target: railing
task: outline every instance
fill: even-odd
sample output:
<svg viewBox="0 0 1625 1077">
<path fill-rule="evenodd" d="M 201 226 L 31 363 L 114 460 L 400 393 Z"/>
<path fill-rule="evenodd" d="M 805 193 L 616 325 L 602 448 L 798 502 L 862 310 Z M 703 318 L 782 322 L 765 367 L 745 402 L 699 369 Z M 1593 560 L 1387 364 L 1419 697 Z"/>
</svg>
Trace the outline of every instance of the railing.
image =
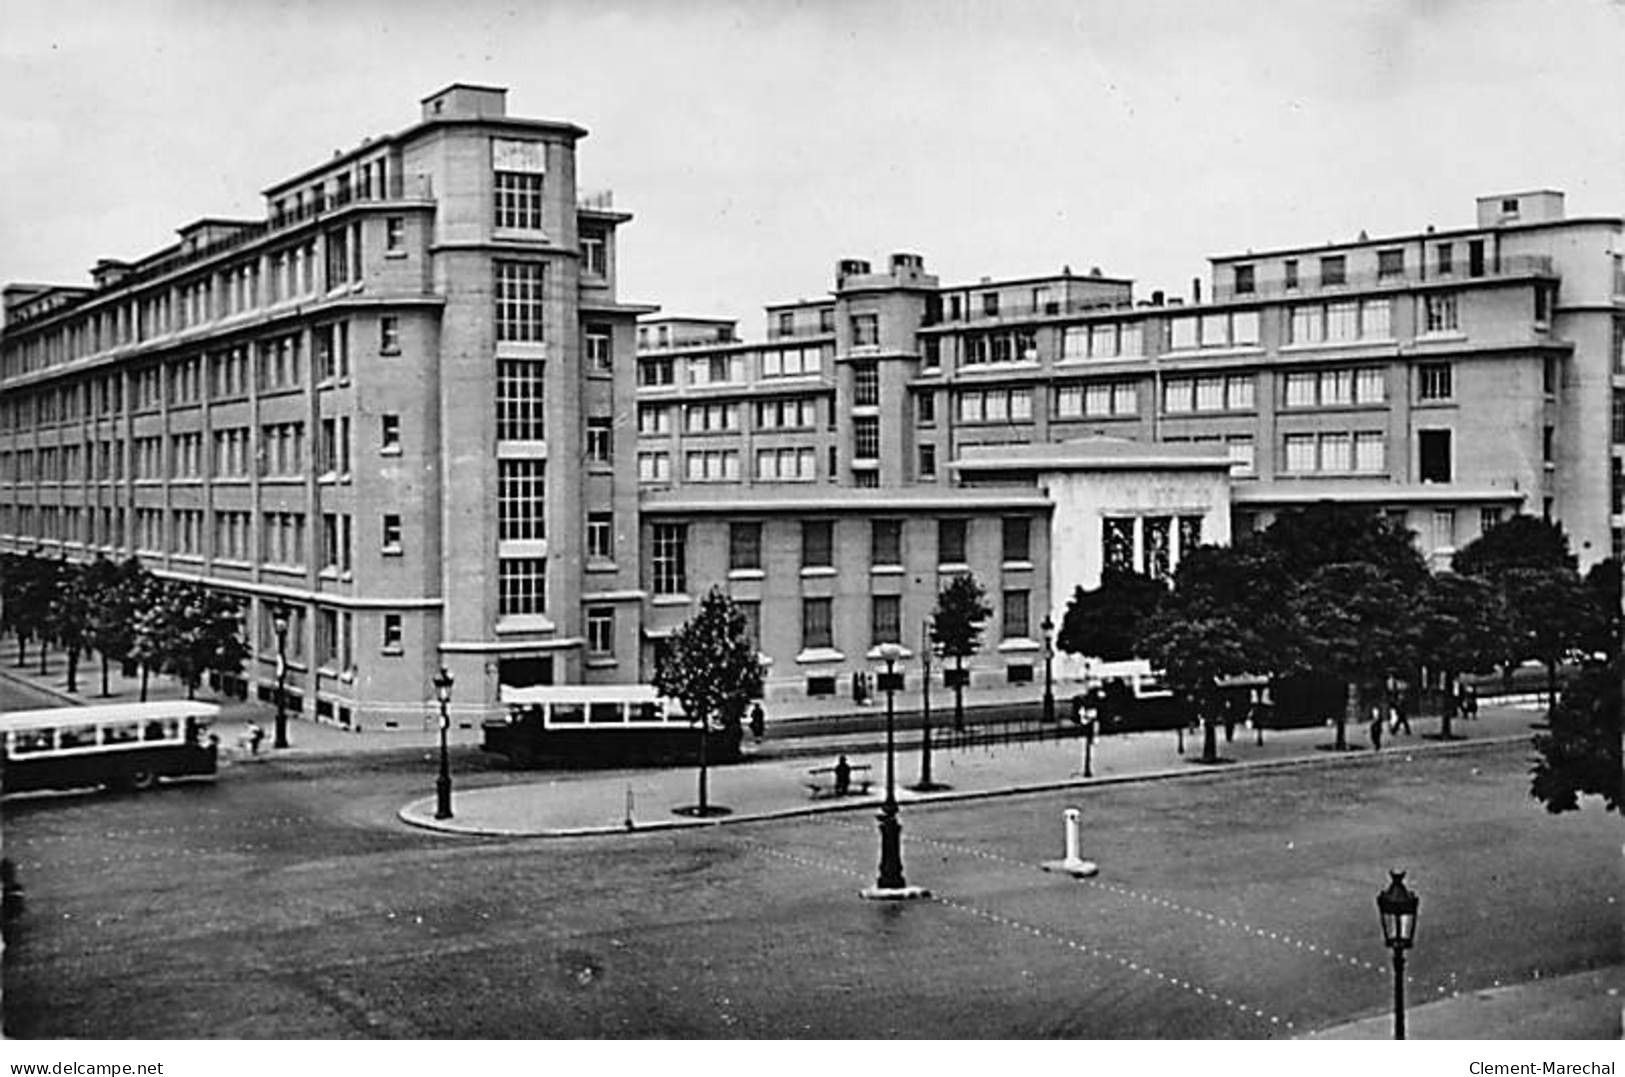
<svg viewBox="0 0 1625 1077">
<path fill-rule="evenodd" d="M 776 326 L 770 326 L 767 333 L 767 340 L 772 341 L 824 337 L 832 337 L 836 331 L 833 326 L 824 326 L 809 324 L 797 324 L 787 328 Z"/>
<path fill-rule="evenodd" d="M 967 312 L 956 318 L 947 312 L 928 313 L 922 321 L 922 326 L 1007 321 L 1085 313 L 1101 313 L 1116 310 L 1130 310 L 1151 305 L 1147 300 L 1137 303 L 1130 299 L 1075 298 L 1070 300 L 1053 300 L 1038 304 L 1001 303 L 996 313 L 988 314 L 979 309 Z"/>
<path fill-rule="evenodd" d="M 1289 286 L 1284 276 L 1255 279 L 1251 288 L 1239 292 L 1233 282 L 1214 284 L 1212 302 L 1228 302 L 1237 300 L 1314 297 L 1387 287 L 1402 287 L 1423 284 L 1443 284 L 1523 276 L 1556 274 L 1553 259 L 1544 255 L 1513 255 L 1487 259 L 1478 272 L 1471 272 L 1472 266 L 1466 261 L 1455 264 L 1450 272 L 1440 273 L 1436 266 L 1407 266 L 1403 271 L 1347 273 L 1335 284 L 1321 280 L 1317 257 L 1307 257 L 1303 260 L 1307 271 Z"/>
<path fill-rule="evenodd" d="M 613 210 L 613 191 L 608 189 L 578 194 L 576 204 L 578 209 L 595 210 Z"/>
</svg>

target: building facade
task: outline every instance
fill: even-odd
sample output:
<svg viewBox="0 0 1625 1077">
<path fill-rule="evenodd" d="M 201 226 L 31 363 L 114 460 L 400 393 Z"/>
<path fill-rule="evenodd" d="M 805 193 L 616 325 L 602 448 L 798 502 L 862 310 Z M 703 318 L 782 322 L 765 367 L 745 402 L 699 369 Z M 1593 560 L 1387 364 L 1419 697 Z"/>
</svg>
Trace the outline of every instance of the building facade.
<svg viewBox="0 0 1625 1077">
<path fill-rule="evenodd" d="M 608 656 L 635 652 L 640 603 L 634 431 L 614 419 L 632 399 L 635 309 L 615 299 L 615 229 L 629 219 L 604 197 L 577 194 L 575 158 L 581 127 L 507 116 L 504 90 L 456 84 L 423 100 L 420 123 L 353 149 L 267 189 L 264 220 L 202 220 L 180 229 L 179 243 L 135 262 L 100 261 L 91 287 L 8 286 L 0 348 L 0 548 L 81 557 L 135 555 L 161 576 L 199 580 L 249 601 L 250 678 L 264 695 L 278 653 L 267 610 L 278 599 L 293 610 L 286 646 L 293 700 L 305 714 L 345 724 L 406 725 L 424 721 L 431 679 L 442 663 L 455 675 L 457 709 L 477 713 L 496 705 L 498 685 L 636 679 Z"/>
<path fill-rule="evenodd" d="M 938 589 L 956 573 L 974 573 L 993 608 L 970 685 L 1024 683 L 1041 675 L 1049 620 L 1108 564 L 1166 577 L 1190 547 L 1263 526 L 1279 512 L 1324 498 L 1366 504 L 1404 520 L 1435 564 L 1512 512 L 1544 513 L 1564 523 L 1585 566 L 1625 545 L 1625 242 L 1619 217 L 1566 218 L 1561 193 L 1540 191 L 1481 199 L 1473 227 L 1216 258 L 1188 297 L 1135 297 L 1132 282 L 1096 270 L 945 286 L 912 254 L 841 262 L 826 296 L 769 306 L 762 339 L 744 342 L 728 319 L 671 317 L 616 299 L 616 229 L 631 218 L 575 186 L 579 126 L 507 116 L 504 90 L 456 84 L 423 100 L 421 121 L 268 187 L 264 219 L 194 221 L 172 246 L 135 262 L 100 261 L 90 286 L 8 285 L 0 343 L 0 550 L 139 558 L 160 575 L 204 582 L 248 601 L 252 688 L 275 683 L 270 603 L 290 604 L 289 683 L 304 714 L 349 725 L 413 725 L 429 718 L 430 679 L 443 663 L 456 678 L 455 708 L 469 718 L 497 711 L 503 685 L 648 683 L 660 643 L 715 585 L 741 602 L 769 667 L 769 698 L 842 694 L 890 642 L 917 656 Z"/>
</svg>

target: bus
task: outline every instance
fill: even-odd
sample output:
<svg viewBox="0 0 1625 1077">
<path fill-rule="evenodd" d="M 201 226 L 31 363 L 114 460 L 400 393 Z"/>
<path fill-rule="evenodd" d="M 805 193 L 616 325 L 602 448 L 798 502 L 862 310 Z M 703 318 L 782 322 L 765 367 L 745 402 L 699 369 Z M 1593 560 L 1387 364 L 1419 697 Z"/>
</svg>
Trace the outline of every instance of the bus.
<svg viewBox="0 0 1625 1077">
<path fill-rule="evenodd" d="M 217 766 L 217 742 L 207 731 L 220 709 L 217 705 L 191 701 L 164 701 L 29 710 L 0 716 L 0 793 L 100 786 L 134 790 L 151 789 L 160 779 L 215 776 Z"/>
<path fill-rule="evenodd" d="M 513 764 L 527 768 L 544 759 L 603 764 L 671 763 L 698 758 L 700 730 L 688 720 L 677 701 L 661 697 L 650 685 L 502 687 L 501 700 L 507 710 L 505 716 L 482 724 L 482 749 L 507 757 Z M 731 762 L 740 758 L 738 731 L 731 734 L 712 732 L 706 745 L 709 762 Z"/>
</svg>

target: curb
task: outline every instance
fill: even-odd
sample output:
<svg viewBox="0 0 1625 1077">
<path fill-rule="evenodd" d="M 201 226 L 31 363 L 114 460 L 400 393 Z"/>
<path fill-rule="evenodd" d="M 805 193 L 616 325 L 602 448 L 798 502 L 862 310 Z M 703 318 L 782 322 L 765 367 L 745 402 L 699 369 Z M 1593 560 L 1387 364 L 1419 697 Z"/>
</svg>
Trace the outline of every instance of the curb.
<svg viewBox="0 0 1625 1077">
<path fill-rule="evenodd" d="M 1477 749 L 1526 742 L 1527 733 L 1446 742 L 1434 742 L 1381 751 L 1330 753 L 1237 763 L 1223 767 L 1200 768 L 1199 764 L 1129 774 L 1090 778 L 1074 778 L 985 789 L 915 794 L 902 803 L 916 806 L 960 802 L 1164 780 L 1213 780 L 1234 774 L 1298 767 L 1327 767 L 1349 763 L 1376 762 L 1418 753 L 1459 754 Z M 432 797 L 412 801 L 397 811 L 397 817 L 407 825 L 429 831 L 459 835 L 510 838 L 568 838 L 634 834 L 797 818 L 878 807 L 881 797 L 875 796 L 850 804 L 809 805 L 751 813 L 737 813 L 705 819 L 674 819 L 635 824 L 631 827 L 606 825 L 538 830 L 472 826 L 436 821 L 429 813 L 436 803 Z"/>
</svg>

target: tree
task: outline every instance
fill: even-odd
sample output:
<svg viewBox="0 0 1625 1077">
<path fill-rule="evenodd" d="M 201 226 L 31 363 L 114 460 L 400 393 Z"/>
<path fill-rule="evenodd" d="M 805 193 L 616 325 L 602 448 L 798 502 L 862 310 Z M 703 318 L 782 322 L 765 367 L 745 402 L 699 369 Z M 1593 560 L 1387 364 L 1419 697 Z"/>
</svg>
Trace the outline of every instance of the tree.
<svg viewBox="0 0 1625 1077">
<path fill-rule="evenodd" d="M 1416 548 L 1412 532 L 1387 517 L 1364 507 L 1326 502 L 1280 516 L 1257 538 L 1273 555 L 1285 577 L 1297 584 L 1307 580 L 1320 568 L 1336 564 L 1365 563 L 1377 567 L 1383 575 L 1403 584 L 1419 585 L 1427 575 L 1427 568 Z"/>
<path fill-rule="evenodd" d="M 1452 568 L 1457 574 L 1497 579 L 1511 569 L 1560 568 L 1577 569 L 1577 560 L 1570 550 L 1567 536 L 1559 524 L 1520 513 L 1494 526 L 1456 553 L 1452 560 Z"/>
<path fill-rule="evenodd" d="M 986 591 L 971 573 L 954 576 L 949 585 L 940 592 L 931 620 L 931 638 L 942 656 L 955 659 L 955 729 L 964 729 L 963 697 L 965 677 L 964 660 L 975 653 L 979 647 L 983 625 L 993 612 L 986 601 Z"/>
<path fill-rule="evenodd" d="M 1622 605 L 1622 565 L 1620 557 L 1613 557 L 1595 564 L 1587 574 L 1584 581 L 1596 614 L 1595 622 L 1583 646 L 1595 660 L 1600 654 L 1605 662 L 1619 661 L 1622 656 L 1622 622 L 1625 618 L 1625 609 Z"/>
<path fill-rule="evenodd" d="M 239 674 L 249 651 L 242 640 L 241 603 L 234 598 L 195 584 L 177 583 L 165 588 L 166 626 L 172 645 L 163 661 L 163 671 L 175 676 L 186 685 L 189 700 L 193 697 L 205 674 L 211 672 Z"/>
<path fill-rule="evenodd" d="M 1371 563 L 1358 562 L 1331 564 L 1319 569 L 1295 590 L 1291 611 L 1299 634 L 1293 650 L 1302 668 L 1330 673 L 1345 683 L 1345 708 L 1337 717 L 1335 750 L 1347 750 L 1346 726 L 1351 717 L 1358 722 L 1367 711 L 1369 701 L 1389 679 L 1414 669 L 1420 648 L 1416 588 Z"/>
<path fill-rule="evenodd" d="M 44 636 L 46 631 L 53 583 L 53 563 L 32 552 L 10 559 L 6 573 L 5 610 L 7 628 L 16 634 L 18 649 L 17 666 L 26 665 L 26 647 L 29 641 L 37 636 L 41 639 L 42 662 L 45 650 Z"/>
<path fill-rule="evenodd" d="M 690 721 L 699 727 L 699 778 L 697 815 L 712 814 L 708 799 L 708 739 L 715 723 L 736 748 L 741 738 L 743 722 L 751 701 L 761 697 L 763 672 L 759 653 L 748 635 L 746 615 L 719 587 L 713 587 L 702 599 L 698 611 L 671 636 L 658 656 L 654 682 L 660 694 L 679 701 Z"/>
<path fill-rule="evenodd" d="M 1168 594 L 1168 587 L 1151 577 L 1109 566 L 1103 571 L 1099 587 L 1089 591 L 1077 587 L 1065 612 L 1056 641 L 1060 651 L 1118 662 L 1139 656 L 1137 649 L 1142 628 Z"/>
<path fill-rule="evenodd" d="M 89 567 L 96 603 L 90 612 L 87 632 L 89 645 L 100 655 L 102 696 L 108 696 L 109 664 L 129 661 L 134 643 L 134 626 L 143 596 L 152 582 L 150 576 L 134 556 L 116 564 L 99 556 Z"/>
<path fill-rule="evenodd" d="M 1566 567 L 1518 567 L 1506 570 L 1499 581 L 1511 622 L 1509 657 L 1515 662 L 1535 658 L 1547 666 L 1548 708 L 1555 706 L 1558 668 L 1565 656 L 1594 633 L 1601 612 L 1594 609 L 1591 596 L 1574 569 Z"/>
<path fill-rule="evenodd" d="M 67 661 L 66 691 L 77 693 L 77 674 L 80 655 L 90 647 L 88 625 L 97 601 L 94 582 L 86 565 L 69 563 L 60 562 L 56 572 L 56 585 L 48 609 L 46 621 L 48 634 L 66 651 Z"/>
<path fill-rule="evenodd" d="M 1204 730 L 1203 763 L 1218 763 L 1216 731 L 1219 717 L 1219 684 L 1222 679 L 1263 671 L 1271 664 L 1263 620 L 1255 614 L 1252 580 L 1266 564 L 1254 548 L 1204 546 L 1185 554 L 1176 572 L 1173 589 L 1146 623 L 1136 648 L 1163 672 L 1170 685 L 1195 704 Z"/>
<path fill-rule="evenodd" d="M 1442 674 L 1446 689 L 1453 692 L 1457 677 L 1464 672 L 1483 673 L 1493 670 L 1507 652 L 1507 636 L 1511 628 L 1497 588 L 1479 578 L 1444 571 L 1428 581 L 1418 610 L 1419 660 Z M 1446 701 L 1440 739 L 1455 739 L 1450 726 L 1454 703 Z"/>
<path fill-rule="evenodd" d="M 1621 669 L 1617 660 L 1607 663 L 1589 663 L 1551 711 L 1548 731 L 1534 737 L 1533 744 L 1540 757 L 1532 769 L 1531 794 L 1553 814 L 1579 809 L 1580 796 L 1601 796 L 1606 810 L 1625 814 L 1621 799 Z"/>
<path fill-rule="evenodd" d="M 146 702 L 150 674 L 155 671 L 161 672 L 178 644 L 173 615 L 173 603 L 170 592 L 173 585 L 167 581 L 149 578 L 141 590 L 132 627 L 132 643 L 129 658 L 139 664 L 141 671 L 140 701 Z"/>
</svg>

